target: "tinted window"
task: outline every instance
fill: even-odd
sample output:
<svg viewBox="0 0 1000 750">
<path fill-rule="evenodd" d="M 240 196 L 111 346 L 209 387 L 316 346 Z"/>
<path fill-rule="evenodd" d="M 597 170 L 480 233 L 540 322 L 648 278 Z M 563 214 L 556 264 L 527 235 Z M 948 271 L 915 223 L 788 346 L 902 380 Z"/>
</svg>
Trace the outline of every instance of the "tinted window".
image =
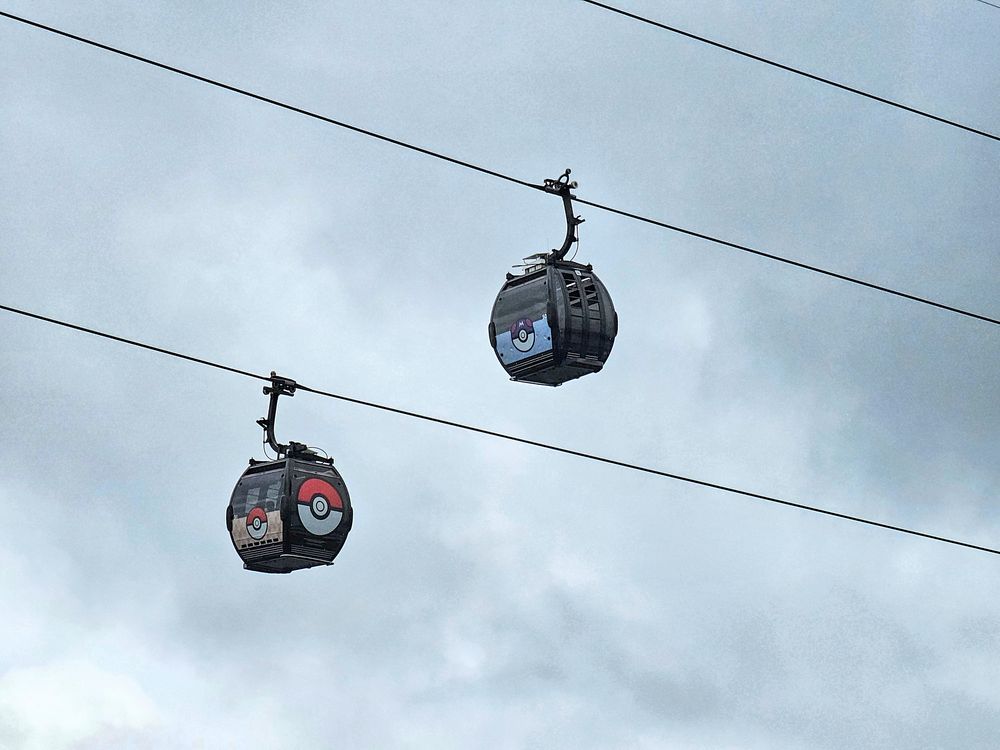
<svg viewBox="0 0 1000 750">
<path fill-rule="evenodd" d="M 232 504 L 235 517 L 246 517 L 251 509 L 258 506 L 263 507 L 266 512 L 278 510 L 281 493 L 284 471 L 278 470 L 248 476 L 241 479 L 234 493 Z"/>
<path fill-rule="evenodd" d="M 493 320 L 498 335 L 503 331 L 508 330 L 517 320 L 527 318 L 538 320 L 546 313 L 549 298 L 546 275 L 542 275 L 538 278 L 507 289 L 501 292 L 502 299 L 498 300 L 494 311 Z"/>
</svg>

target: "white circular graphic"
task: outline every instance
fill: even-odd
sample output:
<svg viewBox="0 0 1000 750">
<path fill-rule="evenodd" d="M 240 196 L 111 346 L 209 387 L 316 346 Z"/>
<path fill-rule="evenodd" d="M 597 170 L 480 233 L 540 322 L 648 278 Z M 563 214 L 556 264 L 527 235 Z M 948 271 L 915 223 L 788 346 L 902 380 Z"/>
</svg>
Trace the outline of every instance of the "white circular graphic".
<svg viewBox="0 0 1000 750">
<path fill-rule="evenodd" d="M 319 519 L 325 518 L 330 513 L 330 506 L 326 499 L 321 495 L 315 495 L 311 502 L 311 512 Z"/>
<path fill-rule="evenodd" d="M 261 507 L 256 507 L 250 511 L 246 519 L 246 524 L 248 533 L 253 539 L 258 540 L 262 539 L 267 532 L 268 525 L 266 512 Z"/>
<path fill-rule="evenodd" d="M 533 348 L 535 337 L 533 328 L 533 324 L 530 318 L 524 318 L 517 321 L 511 326 L 510 333 L 513 346 L 520 352 L 528 352 Z"/>
<path fill-rule="evenodd" d="M 344 503 L 339 493 L 332 485 L 325 481 L 317 478 L 309 478 L 301 485 L 297 494 L 297 507 L 299 519 L 308 532 L 317 536 L 323 536 L 332 532 L 339 526 L 343 516 Z"/>
</svg>

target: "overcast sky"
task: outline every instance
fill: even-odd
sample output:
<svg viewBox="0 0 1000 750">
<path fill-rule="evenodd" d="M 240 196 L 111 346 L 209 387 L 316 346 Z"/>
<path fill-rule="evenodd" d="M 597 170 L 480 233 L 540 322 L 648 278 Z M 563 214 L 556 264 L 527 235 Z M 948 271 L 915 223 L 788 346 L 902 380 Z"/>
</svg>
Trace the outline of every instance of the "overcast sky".
<svg viewBox="0 0 1000 750">
<path fill-rule="evenodd" d="M 355 503 L 355 527 L 335 565 L 277 577 L 243 571 L 223 523 L 229 496 L 250 455 L 260 458 L 261 383 L 0 313 L 0 501 L 6 509 L 0 544 L 0 747 L 19 750 L 325 747 L 504 748 L 997 748 L 1000 739 L 1000 558 L 532 449 L 302 393 L 281 403 L 278 436 L 320 446 L 334 456 Z M 558 246 L 565 229 L 559 200 L 0 19 L 0 302 L 263 373 L 273 369 L 309 385 L 994 547 L 1000 545 L 1000 333 L 994 326 L 763 260 L 583 206 L 579 260 L 592 263 L 616 302 L 621 330 L 605 370 L 553 390 L 509 382 L 490 349 L 486 323 L 505 272 L 525 255 Z M 537 183 L 571 166 L 581 196 L 989 315 L 1000 317 L 1000 144 L 628 20 L 574 0 L 490 2 L 90 3 L 7 0 L 4 9 Z M 995 133 L 1000 129 L 1000 10 L 972 1 L 620 3 L 633 11 Z"/>
</svg>

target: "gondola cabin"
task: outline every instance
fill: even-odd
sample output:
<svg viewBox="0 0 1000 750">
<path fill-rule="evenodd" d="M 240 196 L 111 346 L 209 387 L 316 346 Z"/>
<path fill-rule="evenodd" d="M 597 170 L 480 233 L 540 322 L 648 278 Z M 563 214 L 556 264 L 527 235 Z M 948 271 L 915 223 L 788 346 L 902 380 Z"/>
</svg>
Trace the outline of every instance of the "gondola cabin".
<svg viewBox="0 0 1000 750">
<path fill-rule="evenodd" d="M 554 386 L 602 369 L 611 351 L 618 329 L 618 318 L 608 291 L 590 266 L 565 259 L 570 247 L 578 241 L 576 227 L 585 220 L 574 215 L 572 201 L 577 183 L 569 179 L 571 170 L 567 169 L 558 179 L 544 179 L 543 190 L 561 197 L 566 221 L 566 235 L 560 248 L 526 257 L 521 275 L 509 274 L 493 305 L 489 327 L 490 342 L 497 358 L 512 380 Z"/>
<path fill-rule="evenodd" d="M 226 513 L 227 526 L 232 542 L 246 569 L 269 573 L 285 573 L 321 565 L 330 565 L 341 550 L 352 527 L 353 512 L 347 487 L 330 458 L 321 456 L 304 444 L 296 442 L 281 444 L 276 440 L 274 427 L 279 396 L 294 396 L 297 386 L 294 380 L 279 376 L 272 370 L 269 385 L 262 390 L 269 399 L 267 416 L 256 421 L 264 431 L 264 442 L 278 455 L 276 460 L 258 461 L 252 459 L 234 489 Z"/>
<path fill-rule="evenodd" d="M 618 328 L 618 318 L 608 291 L 590 266 L 559 259 L 550 254 L 539 258 L 520 275 L 509 274 L 494 303 L 489 326 L 490 340 L 497 358 L 512 380 L 554 386 L 602 369 L 611 351 Z"/>
<path fill-rule="evenodd" d="M 247 569 L 266 573 L 286 573 L 319 565 L 330 565 L 341 550 L 352 527 L 353 513 L 346 485 L 330 460 L 307 451 L 292 453 L 279 461 L 251 462 L 234 489 L 227 513 L 227 523 L 233 544 Z"/>
</svg>

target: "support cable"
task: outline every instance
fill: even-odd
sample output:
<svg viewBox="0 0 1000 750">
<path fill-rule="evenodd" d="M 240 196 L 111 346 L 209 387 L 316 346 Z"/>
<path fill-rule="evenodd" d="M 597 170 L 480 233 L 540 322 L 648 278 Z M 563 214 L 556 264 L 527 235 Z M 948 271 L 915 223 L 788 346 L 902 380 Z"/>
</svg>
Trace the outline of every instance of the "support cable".
<svg viewBox="0 0 1000 750">
<path fill-rule="evenodd" d="M 745 497 L 867 525 L 979 551 L 1000 555 L 1000 549 L 992 548 L 823 508 L 687 476 L 531 439 L 349 396 L 296 383 L 297 390 L 365 407 L 547 450 L 629 470 L 687 483 Z M 0 310 L 172 357 L 270 383 L 270 377 L 108 333 L 10 306 L 0 304 Z"/>
<path fill-rule="evenodd" d="M 688 38 L 780 69 L 893 107 L 1000 142 L 1000 136 L 885 98 L 775 61 L 653 20 L 596 0 L 581 0 L 586 3 L 620 15 Z"/>
<path fill-rule="evenodd" d="M 71 33 L 2 11 L 0 16 L 24 24 L 207 84 L 370 137 L 459 166 L 535 190 L 545 192 L 545 187 L 515 177 L 332 118 L 244 89 L 129 52 Z M 621 209 L 574 197 L 579 203 L 635 220 L 705 240 L 713 243 L 868 288 L 999 326 L 1000 319 L 973 312 L 815 266 L 692 230 L 687 229 Z"/>
<path fill-rule="evenodd" d="M 969 311 L 905 292 L 826 269 L 736 243 L 675 225 L 583 199 L 574 197 L 578 203 L 687 235 L 702 239 L 727 247 L 785 264 L 895 296 L 917 302 L 968 317 L 996 325 L 1000 325 L 1000 320 L 981 314 Z"/>
<path fill-rule="evenodd" d="M 278 100 L 145 57 L 84 37 L 5 12 L 0 10 L 0 16 L 109 52 L 247 97 L 370 137 L 386 142 L 473 170 L 527 187 L 542 190 L 540 186 L 455 158 L 360 127 L 313 112 Z"/>
</svg>

